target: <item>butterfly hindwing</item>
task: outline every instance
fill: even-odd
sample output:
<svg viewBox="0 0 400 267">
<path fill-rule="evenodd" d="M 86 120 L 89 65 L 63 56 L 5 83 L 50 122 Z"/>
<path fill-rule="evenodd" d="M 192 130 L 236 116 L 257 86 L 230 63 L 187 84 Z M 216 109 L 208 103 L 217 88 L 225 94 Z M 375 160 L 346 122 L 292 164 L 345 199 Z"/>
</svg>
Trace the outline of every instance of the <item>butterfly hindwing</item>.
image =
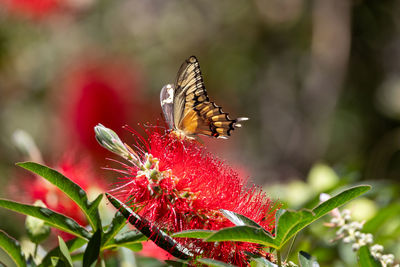
<svg viewBox="0 0 400 267">
<path fill-rule="evenodd" d="M 160 95 L 160 101 L 163 113 L 166 121 L 170 129 L 174 128 L 174 100 L 174 90 L 173 85 L 169 84 L 162 88 Z"/>
</svg>

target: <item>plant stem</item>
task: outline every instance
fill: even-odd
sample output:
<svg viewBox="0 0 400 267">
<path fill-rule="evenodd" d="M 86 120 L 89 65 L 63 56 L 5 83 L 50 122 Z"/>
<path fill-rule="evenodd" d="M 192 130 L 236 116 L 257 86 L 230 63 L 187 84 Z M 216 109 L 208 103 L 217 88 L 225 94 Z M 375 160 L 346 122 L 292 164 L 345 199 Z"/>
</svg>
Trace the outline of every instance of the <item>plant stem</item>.
<svg viewBox="0 0 400 267">
<path fill-rule="evenodd" d="M 281 251 L 279 250 L 277 250 L 277 263 L 279 267 L 283 266 L 282 265 L 281 258 Z"/>
<path fill-rule="evenodd" d="M 34 258 L 36 258 L 38 249 L 38 245 L 39 244 L 35 243 L 34 256 Z"/>
</svg>

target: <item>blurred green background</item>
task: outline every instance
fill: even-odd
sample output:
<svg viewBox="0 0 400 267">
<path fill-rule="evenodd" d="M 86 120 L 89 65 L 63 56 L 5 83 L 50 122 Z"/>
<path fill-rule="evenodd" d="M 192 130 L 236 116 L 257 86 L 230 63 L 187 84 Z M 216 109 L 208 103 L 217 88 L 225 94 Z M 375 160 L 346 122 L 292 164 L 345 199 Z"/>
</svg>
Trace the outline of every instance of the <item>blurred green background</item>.
<svg viewBox="0 0 400 267">
<path fill-rule="evenodd" d="M 159 92 L 163 85 L 173 82 L 180 65 L 188 56 L 195 55 L 199 59 L 209 97 L 233 116 L 245 116 L 251 119 L 228 140 L 212 140 L 203 138 L 207 147 L 256 183 L 264 186 L 271 195 L 297 208 L 312 203 L 320 192 L 334 190 L 342 186 L 361 182 L 372 184 L 374 189 L 365 200 L 368 205 L 363 208 L 372 218 L 381 209 L 396 206 L 389 220 L 394 231 L 380 235 L 377 228 L 374 233 L 388 246 L 390 252 L 400 255 L 400 213 L 399 209 L 400 143 L 400 0 L 314 0 L 191 1 L 22 0 L 3 0 L 0 4 L 0 169 L 0 197 L 10 197 L 8 186 L 21 176 L 13 164 L 24 159 L 12 140 L 16 129 L 22 129 L 33 137 L 46 163 L 55 164 L 60 157 L 71 150 L 93 161 L 97 176 L 111 176 L 99 168 L 108 164 L 104 158 L 111 156 L 96 145 L 92 128 L 98 123 L 103 123 L 125 137 L 129 144 L 129 134 L 120 127 L 126 124 L 138 129 L 137 123 L 156 124 L 161 115 Z M 333 260 L 340 250 L 330 253 L 328 236 L 318 243 L 312 240 L 327 231 L 314 226 L 297 247 L 305 246 L 309 252 L 326 249 L 325 262 L 336 266 Z M 0 227 L 17 237 L 24 234 L 13 223 L 9 212 L 0 210 Z M 354 264 L 344 260 L 345 267 Z"/>
</svg>

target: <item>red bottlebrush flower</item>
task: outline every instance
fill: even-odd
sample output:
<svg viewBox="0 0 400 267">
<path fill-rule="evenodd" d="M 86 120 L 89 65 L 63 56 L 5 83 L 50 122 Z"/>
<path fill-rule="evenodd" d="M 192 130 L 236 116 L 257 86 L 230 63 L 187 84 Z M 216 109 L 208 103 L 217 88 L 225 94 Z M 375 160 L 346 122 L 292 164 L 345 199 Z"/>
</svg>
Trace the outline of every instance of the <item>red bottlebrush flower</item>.
<svg viewBox="0 0 400 267">
<path fill-rule="evenodd" d="M 109 125 L 116 129 L 120 129 L 128 122 L 136 121 L 138 114 L 142 116 L 147 112 L 143 112 L 142 105 L 141 89 L 142 85 L 141 76 L 137 68 L 131 64 L 120 59 L 110 58 L 104 58 L 94 55 L 84 55 L 85 60 L 80 59 L 63 72 L 61 79 L 62 88 L 59 87 L 61 83 L 57 82 L 56 96 L 60 98 L 55 102 L 59 103 L 60 119 L 58 128 L 61 140 L 65 140 L 64 144 L 74 143 L 81 149 L 91 155 L 94 159 L 102 161 L 105 156 L 104 150 L 100 148 L 93 138 L 93 127 L 99 122 Z"/>
<path fill-rule="evenodd" d="M 234 225 L 218 210 L 223 209 L 244 215 L 258 223 L 268 231 L 273 230 L 276 209 L 270 199 L 257 187 L 246 187 L 246 180 L 239 177 L 235 171 L 218 159 L 214 157 L 195 141 L 178 139 L 175 135 L 156 131 L 147 131 L 148 135 L 147 140 L 137 136 L 142 144 L 141 153 L 128 156 L 121 150 L 122 142 L 115 138 L 109 138 L 111 146 L 107 146 L 110 150 L 131 160 L 134 166 L 128 166 L 120 173 L 125 173 L 114 192 L 118 197 L 144 218 L 155 223 L 159 227 L 168 232 L 176 232 L 192 229 L 202 229 L 217 230 Z M 246 251 L 256 254 L 265 255 L 260 245 L 243 242 L 227 242 L 209 243 L 194 239 L 179 239 L 182 244 L 196 254 L 244 267 L 248 265 Z M 101 142 L 102 138 L 97 131 L 99 142 L 106 147 L 108 142 Z M 131 151 L 127 146 L 127 151 Z"/>
</svg>

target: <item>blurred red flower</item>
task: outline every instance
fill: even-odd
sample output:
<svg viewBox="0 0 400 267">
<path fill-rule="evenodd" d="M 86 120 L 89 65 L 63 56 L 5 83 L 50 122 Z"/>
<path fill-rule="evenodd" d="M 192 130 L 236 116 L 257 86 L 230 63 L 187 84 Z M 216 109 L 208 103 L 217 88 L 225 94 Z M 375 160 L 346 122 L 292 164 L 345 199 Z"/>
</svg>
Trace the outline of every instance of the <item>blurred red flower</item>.
<svg viewBox="0 0 400 267">
<path fill-rule="evenodd" d="M 58 129 L 61 136 L 58 140 L 64 140 L 63 144 L 73 144 L 90 155 L 97 160 L 104 161 L 105 151 L 100 148 L 93 137 L 93 128 L 98 122 L 109 125 L 118 131 L 127 123 L 136 121 L 138 116 L 145 117 L 150 107 L 142 108 L 144 106 L 141 94 L 141 86 L 142 88 L 141 76 L 136 68 L 123 60 L 97 57 L 86 55 L 83 60 L 81 58 L 77 63 L 66 69 L 62 76 L 60 83 L 56 85 L 55 92 L 60 99 L 56 101 L 59 105 L 60 114 L 59 119 Z"/>
<path fill-rule="evenodd" d="M 174 258 L 173 256 L 161 248 L 157 246 L 154 242 L 150 241 L 148 241 L 143 243 L 143 249 L 139 252 L 137 253 L 140 254 L 142 256 L 148 257 L 155 258 L 161 261 L 168 260 L 170 260 Z"/>
<path fill-rule="evenodd" d="M 258 223 L 268 231 L 273 230 L 275 214 L 277 208 L 271 200 L 258 188 L 253 186 L 249 188 L 245 186 L 247 181 L 239 177 L 237 173 L 221 161 L 214 157 L 195 141 L 178 139 L 174 134 L 168 134 L 158 130 L 147 130 L 148 136 L 147 140 L 137 135 L 138 141 L 136 147 L 141 146 L 140 165 L 125 166 L 126 170 L 121 171 L 124 175 L 113 193 L 124 201 L 134 210 L 146 219 L 155 223 L 160 228 L 169 232 L 175 232 L 192 229 L 205 229 L 216 230 L 234 225 L 218 210 L 223 209 L 235 212 L 246 216 Z M 182 244 L 193 249 L 195 254 L 201 252 L 202 256 L 219 260 L 240 266 L 247 266 L 247 257 L 245 251 L 261 255 L 266 255 L 260 246 L 251 243 L 237 242 L 229 242 L 209 243 L 194 239 L 179 239 Z"/>
<path fill-rule="evenodd" d="M 46 18 L 55 17 L 52 15 L 66 15 L 75 13 L 77 11 L 85 9 L 89 7 L 95 0 L 1 0 L 0 5 L 4 6 L 6 11 L 10 14 L 17 15 L 17 16 L 40 21 Z"/>
<path fill-rule="evenodd" d="M 59 8 L 59 0 L 3 0 L 3 3 L 9 12 L 18 14 L 24 16 L 34 18 L 41 18 L 54 12 Z"/>
</svg>

